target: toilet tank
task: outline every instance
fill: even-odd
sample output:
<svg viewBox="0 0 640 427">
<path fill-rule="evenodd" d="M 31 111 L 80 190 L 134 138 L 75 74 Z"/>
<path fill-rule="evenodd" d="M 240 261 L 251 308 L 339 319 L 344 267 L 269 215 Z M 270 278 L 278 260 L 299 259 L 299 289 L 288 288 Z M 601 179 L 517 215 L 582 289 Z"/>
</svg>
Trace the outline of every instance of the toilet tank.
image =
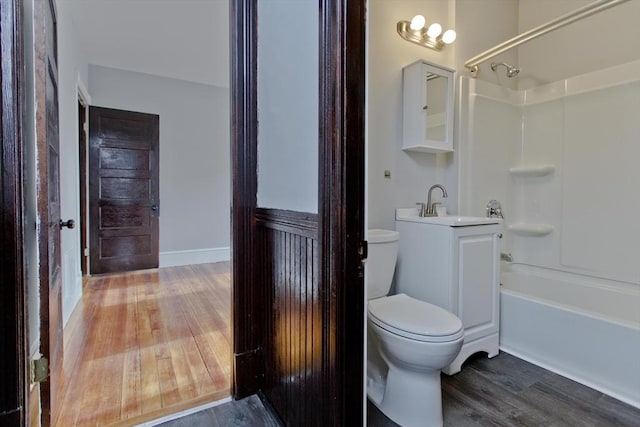
<svg viewBox="0 0 640 427">
<path fill-rule="evenodd" d="M 368 232 L 367 285 L 368 299 L 378 298 L 387 295 L 390 289 L 394 273 L 398 250 L 399 233 L 397 231 L 376 229 L 370 229 Z"/>
</svg>

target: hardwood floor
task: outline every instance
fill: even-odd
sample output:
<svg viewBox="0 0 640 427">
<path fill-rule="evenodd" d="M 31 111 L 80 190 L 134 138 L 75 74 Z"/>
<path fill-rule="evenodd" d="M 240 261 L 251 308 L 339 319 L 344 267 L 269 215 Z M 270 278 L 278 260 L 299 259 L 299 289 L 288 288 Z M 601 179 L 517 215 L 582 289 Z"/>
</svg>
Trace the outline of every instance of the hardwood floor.
<svg viewBox="0 0 640 427">
<path fill-rule="evenodd" d="M 56 426 L 64 427 L 79 426 L 132 425 L 182 409 L 229 396 L 231 361 L 230 330 L 230 264 L 224 262 L 95 276 L 88 279 L 81 302 L 74 311 L 65 330 L 64 365 L 60 376 L 59 401 L 54 403 Z"/>
</svg>

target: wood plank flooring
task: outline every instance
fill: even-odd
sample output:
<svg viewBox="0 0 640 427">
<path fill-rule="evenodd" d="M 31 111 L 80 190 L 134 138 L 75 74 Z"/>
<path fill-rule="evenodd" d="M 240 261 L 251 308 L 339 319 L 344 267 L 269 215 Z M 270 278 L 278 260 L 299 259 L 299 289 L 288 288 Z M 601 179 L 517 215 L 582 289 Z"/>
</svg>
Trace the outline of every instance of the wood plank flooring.
<svg viewBox="0 0 640 427">
<path fill-rule="evenodd" d="M 453 376 L 442 375 L 444 425 L 450 427 L 493 426 L 516 426 L 520 427 L 539 426 L 551 426 L 602 427 L 617 426 L 640 427 L 640 410 L 578 383 L 505 353 L 501 353 L 493 359 L 480 357 L 470 360 L 460 373 Z M 398 426 L 368 402 L 368 427 L 394 427 Z"/>
<path fill-rule="evenodd" d="M 231 355 L 230 336 L 230 264 L 224 262 L 95 276 L 88 279 L 82 300 L 74 311 L 65 330 L 64 365 L 60 374 L 59 402 L 54 402 L 55 425 L 63 427 L 80 426 L 131 425 L 188 407 L 228 396 L 230 388 Z"/>
<path fill-rule="evenodd" d="M 243 427 L 278 427 L 283 426 L 280 420 L 267 409 L 257 395 L 253 395 L 244 399 L 227 403 L 192 414 L 188 416 L 158 424 L 156 426 L 167 427 L 222 427 L 226 426 Z"/>
<path fill-rule="evenodd" d="M 640 410 L 587 387 L 505 353 L 501 353 L 495 358 L 478 357 L 470 360 L 460 373 L 453 376 L 442 375 L 444 427 L 469 427 L 486 426 L 501 427 L 564 426 L 587 427 L 640 427 Z M 271 424 L 273 415 L 261 404 L 256 396 L 251 396 L 256 399 L 253 403 L 234 401 L 158 425 L 164 427 L 211 426 L 226 426 L 247 427 L 280 424 Z M 369 402 L 367 427 L 397 427 L 398 425 L 390 420 Z"/>
</svg>

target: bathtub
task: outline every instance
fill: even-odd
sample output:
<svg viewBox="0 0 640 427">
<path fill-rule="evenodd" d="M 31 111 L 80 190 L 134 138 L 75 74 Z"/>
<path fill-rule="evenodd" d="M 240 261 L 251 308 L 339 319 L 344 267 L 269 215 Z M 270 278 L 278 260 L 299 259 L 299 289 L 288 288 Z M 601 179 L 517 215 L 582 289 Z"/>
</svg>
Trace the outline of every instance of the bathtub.
<svg viewBox="0 0 640 427">
<path fill-rule="evenodd" d="M 640 409 L 640 286 L 628 283 L 614 282 L 586 276 L 519 264 L 503 262 L 501 274 L 500 329 L 500 349 L 506 352 L 598 390 Z"/>
</svg>

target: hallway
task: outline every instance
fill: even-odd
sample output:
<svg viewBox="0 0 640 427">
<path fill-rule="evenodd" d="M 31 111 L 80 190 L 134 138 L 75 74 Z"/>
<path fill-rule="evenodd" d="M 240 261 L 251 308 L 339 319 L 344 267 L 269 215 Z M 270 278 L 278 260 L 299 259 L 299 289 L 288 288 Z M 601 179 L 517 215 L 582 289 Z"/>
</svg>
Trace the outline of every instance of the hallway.
<svg viewBox="0 0 640 427">
<path fill-rule="evenodd" d="M 231 368 L 230 327 L 230 262 L 217 263 L 174 267 L 89 277 L 84 287 L 84 294 L 64 330 L 64 362 L 54 414 L 55 426 L 131 425 L 200 404 L 229 396 Z"/>
</svg>

